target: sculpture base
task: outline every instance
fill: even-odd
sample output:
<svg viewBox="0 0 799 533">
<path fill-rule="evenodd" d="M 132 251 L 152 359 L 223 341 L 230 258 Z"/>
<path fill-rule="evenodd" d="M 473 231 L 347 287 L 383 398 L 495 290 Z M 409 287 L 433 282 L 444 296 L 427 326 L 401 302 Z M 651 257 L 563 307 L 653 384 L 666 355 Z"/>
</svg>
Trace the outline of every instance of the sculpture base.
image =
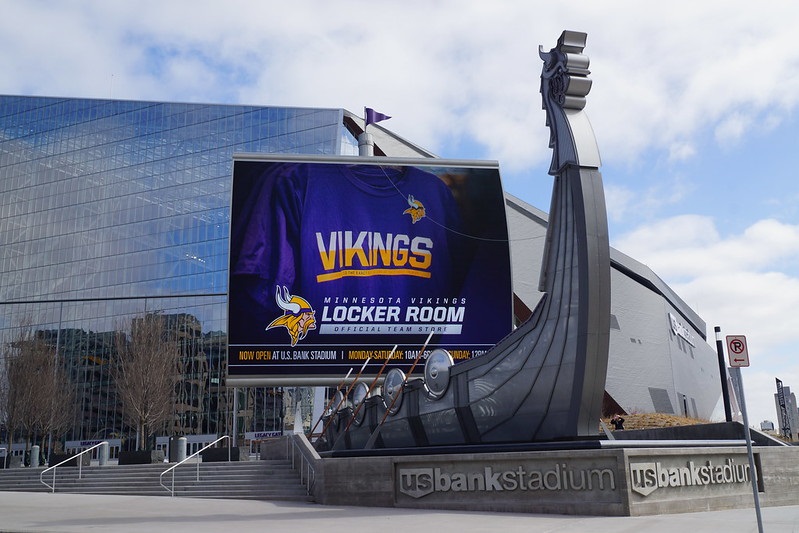
<svg viewBox="0 0 799 533">
<path fill-rule="evenodd" d="M 543 450 L 393 455 L 324 458 L 315 453 L 303 436 L 296 435 L 307 457 L 313 456 L 314 498 L 320 504 L 505 512 L 564 514 L 609 516 L 634 516 L 719 510 L 753 506 L 752 480 L 745 443 L 740 440 L 718 441 L 697 445 L 697 441 L 642 441 L 598 440 L 568 449 L 563 443 L 553 443 L 557 449 Z M 787 480 L 799 478 L 799 448 L 780 446 L 755 447 L 755 460 L 761 505 L 794 505 L 799 497 L 799 486 L 790 485 Z M 286 446 L 272 445 L 271 451 L 285 454 Z"/>
</svg>

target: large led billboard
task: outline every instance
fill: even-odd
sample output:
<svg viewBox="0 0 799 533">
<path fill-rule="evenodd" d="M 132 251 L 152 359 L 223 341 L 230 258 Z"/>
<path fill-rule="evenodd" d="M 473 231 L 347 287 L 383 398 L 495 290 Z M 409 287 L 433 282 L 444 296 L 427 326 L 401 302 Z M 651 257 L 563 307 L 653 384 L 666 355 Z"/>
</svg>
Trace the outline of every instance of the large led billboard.
<svg viewBox="0 0 799 533">
<path fill-rule="evenodd" d="M 375 376 L 390 354 L 388 366 L 409 369 L 430 337 L 425 353 L 435 348 L 447 348 L 457 361 L 481 354 L 510 332 L 513 318 L 509 244 L 503 192 L 497 162 L 355 157 L 264 156 L 251 154 L 234 156 L 230 244 L 228 384 L 335 384 L 351 369 L 359 370 L 369 358 L 363 374 Z"/>
</svg>

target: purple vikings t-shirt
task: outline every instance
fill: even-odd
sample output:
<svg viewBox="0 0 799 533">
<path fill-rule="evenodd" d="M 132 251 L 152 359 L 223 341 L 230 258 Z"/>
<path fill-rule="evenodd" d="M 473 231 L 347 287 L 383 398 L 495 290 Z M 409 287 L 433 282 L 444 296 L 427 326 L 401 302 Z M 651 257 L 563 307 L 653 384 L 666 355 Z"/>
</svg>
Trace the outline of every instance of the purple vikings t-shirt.
<svg viewBox="0 0 799 533">
<path fill-rule="evenodd" d="M 241 294 L 231 294 L 231 327 L 247 333 L 252 342 L 285 342 L 285 333 L 264 331 L 266 325 L 283 312 L 275 304 L 275 287 L 286 286 L 290 294 L 303 298 L 317 311 L 327 304 L 379 301 L 406 304 L 411 297 L 457 298 L 464 270 L 454 260 L 461 245 L 459 212 L 450 190 L 443 181 L 434 175 L 412 167 L 399 168 L 370 165 L 276 164 L 270 174 L 258 177 L 260 182 L 242 209 L 245 225 L 232 231 L 233 274 L 247 280 Z"/>
</svg>

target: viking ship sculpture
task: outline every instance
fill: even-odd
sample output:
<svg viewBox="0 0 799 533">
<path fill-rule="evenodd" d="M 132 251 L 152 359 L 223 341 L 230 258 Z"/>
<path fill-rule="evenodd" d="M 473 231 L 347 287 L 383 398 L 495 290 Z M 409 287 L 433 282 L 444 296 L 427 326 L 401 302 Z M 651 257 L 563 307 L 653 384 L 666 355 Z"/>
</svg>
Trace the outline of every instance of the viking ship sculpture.
<svg viewBox="0 0 799 533">
<path fill-rule="evenodd" d="M 455 365 L 446 350 L 434 349 L 425 362 L 423 377 L 407 376 L 398 368 L 387 372 L 380 394 L 376 394 L 363 382 L 339 391 L 324 419 L 324 429 L 315 446 L 320 450 L 334 450 L 539 442 L 596 436 L 598 431 L 608 360 L 610 303 L 610 270 L 607 222 L 599 155 L 590 123 L 583 110 L 591 85 L 588 57 L 582 54 L 586 38 L 584 33 L 564 31 L 553 50 L 538 52 L 544 63 L 541 78 L 541 93 L 551 134 L 550 145 L 554 153 L 549 173 L 555 177 L 539 289 L 544 294 L 528 319 L 485 354 Z"/>
</svg>

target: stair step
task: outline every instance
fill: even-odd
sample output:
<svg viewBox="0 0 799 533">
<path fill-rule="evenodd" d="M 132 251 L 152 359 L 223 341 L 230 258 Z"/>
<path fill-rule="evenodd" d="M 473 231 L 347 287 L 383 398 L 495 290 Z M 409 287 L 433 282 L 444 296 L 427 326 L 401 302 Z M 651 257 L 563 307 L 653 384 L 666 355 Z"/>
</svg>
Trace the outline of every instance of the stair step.
<svg viewBox="0 0 799 533">
<path fill-rule="evenodd" d="M 247 499 L 285 501 L 314 501 L 301 482 L 299 473 L 293 469 L 289 460 L 260 460 L 258 461 L 199 463 L 199 481 L 197 480 L 198 464 L 189 462 L 162 475 L 170 464 L 83 466 L 80 471 L 77 467 L 61 467 L 56 470 L 55 477 L 56 492 L 97 494 L 170 496 L 170 492 L 160 485 L 171 486 L 173 472 L 175 496 L 180 497 L 222 499 Z M 41 483 L 40 477 L 45 468 L 17 468 L 0 471 L 0 491 L 49 492 L 52 490 Z M 53 484 L 53 472 L 46 472 L 42 478 L 49 484 Z"/>
</svg>

